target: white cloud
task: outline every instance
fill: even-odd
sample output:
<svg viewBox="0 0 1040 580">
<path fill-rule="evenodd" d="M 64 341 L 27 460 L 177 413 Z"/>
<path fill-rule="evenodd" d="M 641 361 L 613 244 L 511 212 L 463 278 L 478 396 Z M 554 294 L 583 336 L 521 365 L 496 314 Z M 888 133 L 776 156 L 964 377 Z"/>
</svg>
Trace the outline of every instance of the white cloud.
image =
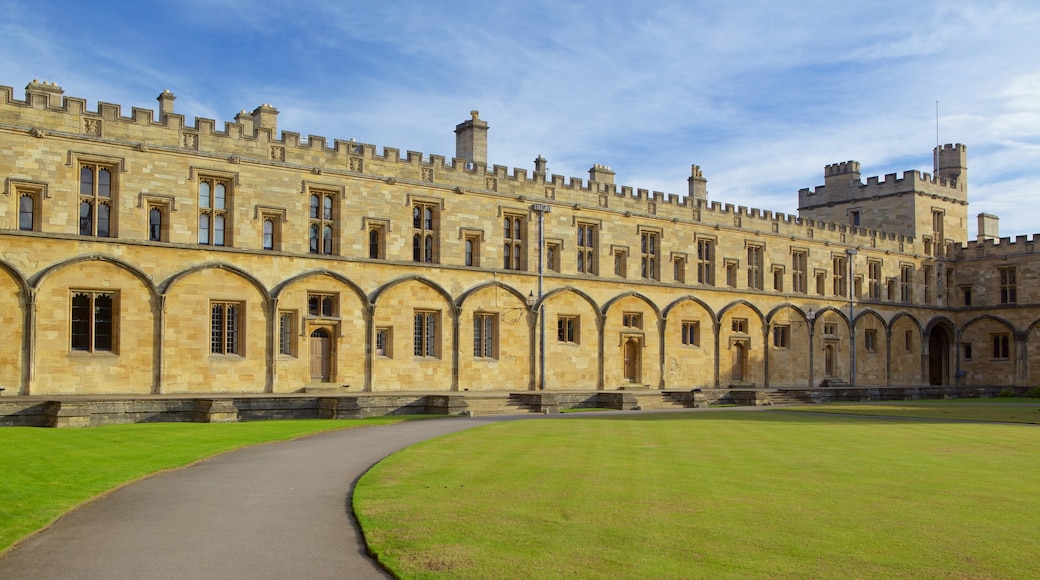
<svg viewBox="0 0 1040 580">
<path fill-rule="evenodd" d="M 930 172 L 935 135 L 935 100 L 940 100 L 941 140 L 969 144 L 971 211 L 1007 212 L 1001 229 L 1020 234 L 1036 228 L 1014 211 L 1032 195 L 1029 185 L 1040 181 L 1040 69 L 1031 57 L 1040 53 L 1040 9 L 1025 1 L 908 4 L 904 2 L 660 2 L 638 5 L 625 2 L 397 2 L 391 3 L 194 1 L 171 4 L 114 3 L 107 11 L 83 11 L 77 3 L 55 0 L 44 5 L 14 0 L 0 6 L 0 83 L 22 86 L 35 77 L 59 82 L 68 95 L 132 106 L 155 107 L 154 96 L 167 87 L 178 95 L 177 112 L 225 121 L 266 101 L 280 109 L 279 128 L 333 139 L 348 139 L 449 157 L 454 153 L 453 127 L 476 108 L 490 124 L 490 163 L 530 168 L 535 155 L 545 154 L 554 173 L 584 178 L 593 162 L 612 165 L 625 186 L 683 194 L 691 163 L 702 165 L 712 200 L 790 213 L 796 210 L 798 188 L 821 184 L 824 164 L 851 159 L 862 161 L 865 176 L 915 169 Z M 105 34 L 102 25 L 121 31 Z"/>
</svg>

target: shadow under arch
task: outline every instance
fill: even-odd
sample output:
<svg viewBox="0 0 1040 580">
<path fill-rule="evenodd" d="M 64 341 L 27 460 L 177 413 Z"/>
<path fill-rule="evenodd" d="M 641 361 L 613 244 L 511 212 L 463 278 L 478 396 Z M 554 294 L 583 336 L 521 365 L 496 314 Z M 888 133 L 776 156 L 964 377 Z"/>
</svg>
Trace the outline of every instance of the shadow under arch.
<svg viewBox="0 0 1040 580">
<path fill-rule="evenodd" d="M 1009 320 L 992 314 L 982 314 L 967 321 L 961 326 L 960 331 L 961 334 L 973 325 L 986 321 L 992 321 L 1006 327 L 1009 332 L 1015 332 L 1015 327 Z M 938 317 L 928 324 L 928 330 L 932 329 L 933 323 L 938 323 L 940 320 L 952 325 L 951 321 L 944 317 Z M 1030 328 L 1037 323 L 1035 321 Z"/>
<path fill-rule="evenodd" d="M 789 302 L 785 302 L 776 306 L 767 312 L 764 318 L 767 324 L 772 323 L 773 320 L 781 311 L 789 309 L 795 311 L 801 316 L 803 321 L 808 325 L 809 321 L 807 313 L 797 306 Z"/>
<path fill-rule="evenodd" d="M 953 359 L 953 347 L 958 334 L 957 329 L 952 320 L 944 316 L 935 316 L 926 326 L 923 335 L 926 370 L 929 385 L 937 385 L 952 384 Z"/>
<path fill-rule="evenodd" d="M 877 319 L 881 324 L 887 335 L 890 328 L 889 324 L 879 312 L 871 308 L 866 308 L 855 314 L 853 323 L 854 325 L 860 321 L 870 317 Z"/>
<path fill-rule="evenodd" d="M 28 395 L 33 357 L 33 345 L 31 329 L 33 324 L 33 310 L 31 306 L 35 300 L 33 296 L 34 291 L 29 284 L 28 280 L 13 266 L 0 259 L 0 270 L 8 274 L 14 281 L 21 296 L 20 303 L 22 310 L 21 324 L 22 336 L 21 353 L 19 362 L 21 366 L 18 387 L 18 395 Z"/>
<path fill-rule="evenodd" d="M 905 311 L 901 311 L 891 318 L 888 324 L 889 329 L 894 329 L 898 322 L 903 319 L 907 319 L 915 327 L 919 334 L 924 334 L 924 329 L 918 319 L 910 313 Z"/>
</svg>

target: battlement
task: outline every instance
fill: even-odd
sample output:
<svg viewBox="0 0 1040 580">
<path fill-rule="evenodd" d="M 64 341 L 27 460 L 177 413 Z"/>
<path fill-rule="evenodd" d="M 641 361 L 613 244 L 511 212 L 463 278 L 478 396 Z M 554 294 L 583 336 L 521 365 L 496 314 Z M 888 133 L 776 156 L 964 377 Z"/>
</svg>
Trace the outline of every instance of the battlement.
<svg viewBox="0 0 1040 580">
<path fill-rule="evenodd" d="M 734 228 L 795 238 L 812 237 L 902 252 L 903 244 L 914 243 L 911 237 L 821 220 L 816 221 L 778 212 L 708 201 L 704 174 L 699 165 L 691 165 L 689 194 L 684 196 L 615 184 L 615 172 L 605 164 L 594 164 L 589 171 L 589 180 L 547 173 L 541 155 L 535 161 L 534 170 L 487 164 L 480 156 L 487 124 L 472 110 L 471 118 L 455 127 L 463 154 L 452 158 L 408 150 L 403 157 L 399 148 L 375 146 L 354 140 L 329 139 L 277 129 L 278 109 L 266 102 L 251 111 L 244 109 L 220 127 L 216 120 L 196 117 L 190 125 L 174 109 L 175 95 L 167 89 L 158 95 L 159 111 L 135 107 L 127 118 L 119 105 L 99 102 L 96 110 L 88 110 L 86 100 L 67 96 L 57 83 L 34 81 L 26 87 L 25 101 L 17 100 L 11 87 L 0 86 L 0 126 L 36 131 L 100 140 L 116 145 L 196 152 L 243 163 L 279 164 L 316 173 L 340 173 L 450 189 L 457 192 L 470 190 L 512 195 L 522 200 L 541 198 L 572 207 L 576 211 L 592 208 L 661 220 L 694 222 L 710 226 Z M 911 190 L 929 179 L 915 172 L 906 172 L 901 180 L 889 175 L 883 183 L 872 177 L 866 186 L 859 182 L 859 162 L 851 161 L 826 166 L 827 181 L 844 175 L 851 179 L 847 185 L 867 189 Z M 807 195 L 830 195 L 828 185 Z"/>
<path fill-rule="evenodd" d="M 836 163 L 825 166 L 825 177 L 849 174 L 860 175 L 860 162 L 850 160 L 845 162 Z"/>
<path fill-rule="evenodd" d="M 836 187 L 834 182 L 812 188 L 803 188 L 799 190 L 799 204 L 801 209 L 827 204 L 860 202 L 877 196 L 910 193 L 939 194 L 957 200 L 966 201 L 966 194 L 962 186 L 957 181 L 914 170 L 905 171 L 901 174 L 893 173 L 887 174 L 882 178 L 876 176 L 868 177 L 865 184 L 860 180 L 858 170 L 859 164 L 855 162 L 847 162 L 827 166 L 827 178 L 834 178 L 848 175 L 856 177 L 848 182 Z M 854 164 L 857 171 L 849 171 L 850 164 Z"/>
<path fill-rule="evenodd" d="M 1040 245 L 1040 232 L 1031 236 L 1025 235 L 1019 235 L 1014 238 L 1006 237 L 995 239 L 972 240 L 961 244 L 955 244 L 951 246 L 951 258 L 956 259 L 991 258 L 1002 258 L 1036 253 L 1037 249 Z"/>
</svg>

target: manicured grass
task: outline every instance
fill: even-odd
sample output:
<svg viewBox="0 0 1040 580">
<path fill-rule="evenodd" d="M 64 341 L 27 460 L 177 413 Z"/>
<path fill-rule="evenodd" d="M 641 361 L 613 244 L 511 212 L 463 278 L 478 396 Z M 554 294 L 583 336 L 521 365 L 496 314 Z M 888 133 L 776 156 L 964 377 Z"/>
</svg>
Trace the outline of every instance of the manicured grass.
<svg viewBox="0 0 1040 580">
<path fill-rule="evenodd" d="M 633 414 L 497 423 L 423 443 L 389 457 L 360 479 L 353 502 L 369 546 L 383 562 L 402 578 L 951 578 L 1033 578 L 1040 567 L 1040 493 L 1040 429 L 1024 425 L 922 421 L 781 412 L 714 411 L 677 414 Z"/>
<path fill-rule="evenodd" d="M 0 428 L 0 553 L 24 536 L 49 524 L 66 511 L 102 493 L 152 473 L 185 465 L 228 450 L 258 443 L 289 439 L 318 432 L 355 426 L 397 422 L 402 418 L 380 418 L 361 420 L 292 420 L 223 424 L 167 423 L 120 425 L 80 429 Z"/>
<path fill-rule="evenodd" d="M 950 401 L 914 401 L 851 403 L 833 403 L 801 407 L 786 407 L 784 411 L 808 412 L 817 413 L 921 418 L 1040 424 L 1040 400 L 1032 399 L 993 398 L 995 399 L 962 399 L 953 405 Z"/>
</svg>

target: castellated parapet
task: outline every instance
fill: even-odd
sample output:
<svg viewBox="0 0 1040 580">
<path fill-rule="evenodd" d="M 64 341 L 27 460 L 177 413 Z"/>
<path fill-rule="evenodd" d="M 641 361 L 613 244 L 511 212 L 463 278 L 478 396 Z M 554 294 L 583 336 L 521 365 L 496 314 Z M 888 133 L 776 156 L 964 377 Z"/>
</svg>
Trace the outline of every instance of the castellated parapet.
<svg viewBox="0 0 1040 580">
<path fill-rule="evenodd" d="M 826 165 L 824 171 L 825 184 L 812 189 L 805 188 L 799 191 L 799 216 L 839 222 L 891 231 L 907 236 L 920 238 L 943 245 L 967 241 L 967 148 L 961 144 L 947 144 L 934 150 L 939 174 L 933 175 L 913 170 L 897 174 L 886 174 L 883 179 L 870 176 L 864 184 L 861 177 L 860 163 L 853 160 Z"/>
<path fill-rule="evenodd" d="M 149 109 L 134 107 L 129 117 L 123 115 L 121 105 L 99 102 L 96 112 L 89 110 L 85 99 L 65 96 L 60 85 L 36 81 L 27 85 L 25 101 L 15 100 L 13 88 L 0 85 L 0 125 L 25 126 L 27 106 L 39 112 L 39 131 L 55 135 L 86 136 L 108 144 L 194 154 L 218 160 L 305 169 L 314 174 L 340 175 L 444 188 L 457 192 L 473 191 L 566 205 L 576 212 L 596 210 L 661 221 L 698 223 L 709 227 L 742 230 L 794 239 L 809 238 L 902 252 L 914 252 L 915 237 L 877 227 L 850 227 L 842 219 L 802 218 L 772 211 L 707 201 L 706 180 L 699 166 L 691 165 L 690 196 L 681 196 L 614 184 L 614 170 L 596 163 L 589 171 L 590 180 L 539 172 L 538 161 L 530 177 L 527 170 L 485 163 L 487 123 L 473 110 L 470 118 L 456 127 L 458 157 L 448 160 L 443 156 L 407 151 L 403 158 L 399 149 L 385 146 L 380 152 L 375 145 L 337 139 L 330 145 L 325 137 L 285 131 L 277 132 L 277 109 L 268 103 L 256 107 L 252 112 L 242 111 L 219 131 L 215 119 L 197 118 L 189 125 L 184 116 L 174 112 L 175 95 L 167 89 L 158 96 L 159 116 Z M 901 192 L 926 182 L 915 172 L 908 172 L 902 180 L 889 179 L 881 189 Z M 808 195 L 834 196 L 825 186 Z M 939 182 L 943 190 L 954 194 L 957 190 Z M 877 180 L 873 177 L 866 187 L 872 188 Z"/>
</svg>

